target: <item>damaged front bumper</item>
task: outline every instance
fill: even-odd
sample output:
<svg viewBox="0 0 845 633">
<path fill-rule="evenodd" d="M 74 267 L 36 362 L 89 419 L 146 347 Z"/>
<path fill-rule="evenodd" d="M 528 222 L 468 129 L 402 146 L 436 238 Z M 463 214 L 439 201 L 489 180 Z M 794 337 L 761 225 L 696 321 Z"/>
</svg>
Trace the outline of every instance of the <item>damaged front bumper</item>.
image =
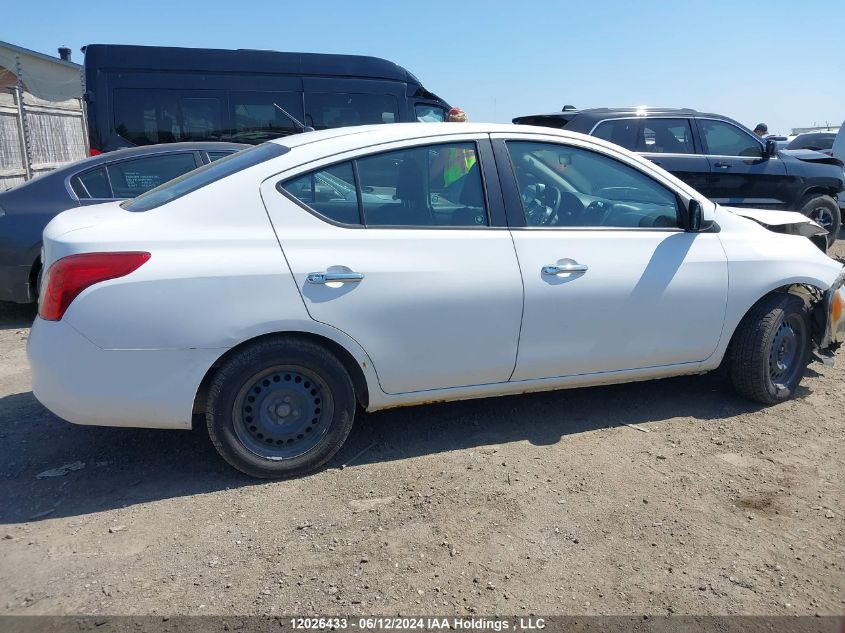
<svg viewBox="0 0 845 633">
<path fill-rule="evenodd" d="M 816 304 L 814 312 L 817 326 L 816 330 L 818 334 L 816 342 L 819 350 L 825 353 L 833 353 L 845 340 L 845 267 L 843 267 L 833 284 L 824 294 L 821 301 Z"/>
</svg>

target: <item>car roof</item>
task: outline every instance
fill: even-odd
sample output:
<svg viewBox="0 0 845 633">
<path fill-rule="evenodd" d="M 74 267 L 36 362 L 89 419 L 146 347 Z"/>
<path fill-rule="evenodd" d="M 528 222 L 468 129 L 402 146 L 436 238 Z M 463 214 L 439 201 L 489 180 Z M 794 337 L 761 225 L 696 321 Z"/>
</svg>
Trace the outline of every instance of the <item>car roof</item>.
<svg viewBox="0 0 845 633">
<path fill-rule="evenodd" d="M 407 122 L 405 123 L 377 124 L 336 128 L 301 133 L 269 141 L 290 148 L 347 137 L 356 136 L 362 145 L 441 135 L 461 134 L 516 133 L 526 133 L 526 127 L 509 124 L 483 123 L 425 122 Z M 557 134 L 562 131 L 549 129 Z"/>
<path fill-rule="evenodd" d="M 649 107 L 641 106 L 630 106 L 628 107 L 575 109 L 547 113 L 522 116 L 514 118 L 514 122 L 523 122 L 529 119 L 554 119 L 569 121 L 577 116 L 595 119 L 624 118 L 635 116 L 640 117 L 667 116 L 689 116 L 713 118 L 732 120 L 721 114 L 702 112 L 688 108 Z"/>
</svg>

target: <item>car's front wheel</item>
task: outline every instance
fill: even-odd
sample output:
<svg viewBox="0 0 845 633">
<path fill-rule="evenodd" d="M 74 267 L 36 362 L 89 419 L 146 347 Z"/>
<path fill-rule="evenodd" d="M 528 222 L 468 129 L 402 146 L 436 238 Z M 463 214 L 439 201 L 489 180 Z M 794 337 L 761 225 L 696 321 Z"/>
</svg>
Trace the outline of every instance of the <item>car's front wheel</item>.
<svg viewBox="0 0 845 633">
<path fill-rule="evenodd" d="M 794 395 L 809 361 L 811 341 L 808 313 L 803 300 L 791 294 L 779 293 L 766 296 L 756 304 L 742 320 L 731 342 L 729 362 L 731 380 L 737 392 L 749 399 L 766 404 L 772 404 L 784 401 Z"/>
<path fill-rule="evenodd" d="M 248 475 L 263 478 L 282 478 L 298 476 L 314 471 L 333 457 L 343 444 L 352 428 L 356 404 L 352 382 L 342 363 L 325 349 L 309 341 L 282 337 L 261 341 L 234 354 L 219 369 L 210 384 L 206 417 L 210 438 L 220 454 L 231 465 Z"/>
<path fill-rule="evenodd" d="M 800 212 L 804 215 L 815 221 L 828 231 L 827 239 L 829 247 L 837 240 L 841 226 L 841 212 L 837 201 L 829 196 L 823 195 L 812 195 L 805 198 L 800 204 Z"/>
</svg>

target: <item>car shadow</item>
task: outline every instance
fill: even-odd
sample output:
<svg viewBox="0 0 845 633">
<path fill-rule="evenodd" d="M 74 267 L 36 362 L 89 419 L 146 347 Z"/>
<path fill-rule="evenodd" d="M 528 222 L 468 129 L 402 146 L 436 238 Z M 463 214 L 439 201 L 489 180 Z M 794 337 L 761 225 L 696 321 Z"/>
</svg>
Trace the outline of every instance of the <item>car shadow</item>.
<svg viewBox="0 0 845 633">
<path fill-rule="evenodd" d="M 217 455 L 200 421 L 193 431 L 91 427 L 68 424 L 51 415 L 29 392 L 0 397 L 0 524 L 82 515 L 175 497 L 181 497 L 265 483 L 239 474 Z M 552 446 L 566 436 L 624 424 L 649 425 L 681 416 L 716 422 L 761 408 L 722 389 L 706 377 L 688 377 L 665 380 L 403 408 L 368 414 L 360 413 L 348 442 L 326 468 L 405 460 L 414 457 L 526 440 L 535 446 Z M 50 477 L 37 475 L 63 466 L 67 472 Z"/>
<path fill-rule="evenodd" d="M 37 304 L 20 304 L 8 302 L 0 302 L 0 330 L 27 328 L 31 326 L 37 312 Z"/>
</svg>

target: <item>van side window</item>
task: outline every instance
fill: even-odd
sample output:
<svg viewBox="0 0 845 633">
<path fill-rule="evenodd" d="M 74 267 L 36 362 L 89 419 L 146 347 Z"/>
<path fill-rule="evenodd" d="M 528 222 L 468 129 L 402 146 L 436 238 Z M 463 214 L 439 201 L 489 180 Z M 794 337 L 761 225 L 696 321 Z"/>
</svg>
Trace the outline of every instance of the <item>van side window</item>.
<svg viewBox="0 0 845 633">
<path fill-rule="evenodd" d="M 256 143 L 300 132 L 299 127 L 277 107 L 277 105 L 301 122 L 303 118 L 302 109 L 302 94 L 298 92 L 230 92 L 229 97 L 233 130 L 224 137 L 226 141 Z"/>
<path fill-rule="evenodd" d="M 137 145 L 189 141 L 219 140 L 223 136 L 222 115 L 222 103 L 223 97 L 212 91 L 194 90 L 179 90 L 115 89 L 114 94 L 114 123 L 116 132 L 125 139 Z"/>
<path fill-rule="evenodd" d="M 306 108 L 305 123 L 317 130 L 347 126 L 388 123 L 398 122 L 398 107 L 396 98 L 390 95 L 347 93 L 305 93 Z"/>
<path fill-rule="evenodd" d="M 415 104 L 415 116 L 417 121 L 422 122 L 444 122 L 446 118 L 446 112 L 445 108 L 439 106 L 428 104 Z"/>
</svg>

